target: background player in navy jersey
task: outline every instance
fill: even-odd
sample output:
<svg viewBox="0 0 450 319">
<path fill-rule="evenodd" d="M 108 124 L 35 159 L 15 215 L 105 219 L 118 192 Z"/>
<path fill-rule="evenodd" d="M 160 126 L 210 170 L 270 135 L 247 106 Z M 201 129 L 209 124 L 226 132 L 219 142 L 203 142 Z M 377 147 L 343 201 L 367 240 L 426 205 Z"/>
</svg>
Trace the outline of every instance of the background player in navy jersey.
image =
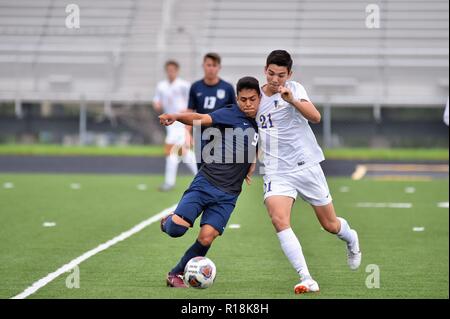
<svg viewBox="0 0 450 319">
<path fill-rule="evenodd" d="M 236 104 L 235 92 L 233 86 L 219 77 L 219 73 L 221 69 L 221 57 L 216 53 L 207 53 L 204 57 L 203 62 L 204 78 L 193 83 L 190 89 L 189 95 L 188 110 L 202 114 L 209 114 L 228 105 Z M 209 141 L 205 141 L 205 143 L 196 148 L 198 167 L 199 169 L 202 161 L 200 157 L 200 149 Z"/>
<path fill-rule="evenodd" d="M 161 220 L 161 230 L 172 237 L 179 237 L 184 235 L 190 226 L 192 227 L 196 219 L 201 215 L 200 232 L 195 242 L 185 253 L 179 262 L 167 275 L 167 285 L 171 287 L 186 287 L 182 279 L 185 266 L 190 259 L 197 256 L 205 256 L 214 240 L 223 232 L 236 204 L 238 197 L 242 190 L 242 184 L 245 179 L 249 185 L 256 165 L 256 151 L 258 139 L 257 126 L 255 118 L 260 101 L 260 89 L 258 81 L 250 76 L 240 79 L 237 85 L 238 99 L 238 105 L 232 105 L 208 114 L 191 113 L 165 114 L 160 116 L 160 122 L 164 125 L 170 125 L 177 121 L 187 125 L 193 125 L 196 121 L 200 121 L 203 127 L 214 127 L 220 134 L 220 138 L 214 138 L 214 152 L 211 158 L 205 156 L 205 161 L 189 188 L 184 194 L 174 213 Z"/>
</svg>

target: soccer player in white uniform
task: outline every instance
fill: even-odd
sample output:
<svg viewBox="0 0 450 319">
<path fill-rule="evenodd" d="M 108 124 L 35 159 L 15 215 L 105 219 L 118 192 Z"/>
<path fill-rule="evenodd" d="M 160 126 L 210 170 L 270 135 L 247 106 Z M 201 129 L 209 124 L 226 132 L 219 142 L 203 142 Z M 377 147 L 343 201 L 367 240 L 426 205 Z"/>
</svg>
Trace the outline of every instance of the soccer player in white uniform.
<svg viewBox="0 0 450 319">
<path fill-rule="evenodd" d="M 257 116 L 260 138 L 261 159 L 264 165 L 264 198 L 266 207 L 276 231 L 283 251 L 300 277 L 300 283 L 294 287 L 295 293 L 318 292 L 320 287 L 309 272 L 302 250 L 301 244 L 291 228 L 290 221 L 291 209 L 298 194 L 312 206 L 320 223 L 324 229 L 346 242 L 347 246 L 347 262 L 351 269 L 357 269 L 362 261 L 357 232 L 351 228 L 346 220 L 336 216 L 326 179 L 320 165 L 324 158 L 323 153 L 308 122 L 319 123 L 321 118 L 320 114 L 310 100 L 303 86 L 297 82 L 289 81 L 292 75 L 292 59 L 288 51 L 278 50 L 273 52 L 268 56 L 265 70 L 267 83 L 262 89 L 262 99 Z"/>
<path fill-rule="evenodd" d="M 160 191 L 169 191 L 175 186 L 177 171 L 180 160 L 179 154 L 181 154 L 183 162 L 187 165 L 194 175 L 198 172 L 194 153 L 187 144 L 187 139 L 190 137 L 189 132 L 182 123 L 176 122 L 174 125 L 166 127 L 166 135 L 164 152 L 166 157 L 165 174 L 165 183 L 159 187 Z M 166 61 L 165 68 L 167 79 L 158 83 L 155 96 L 153 100 L 154 107 L 157 112 L 170 114 L 184 112 L 187 108 L 189 94 L 190 84 L 178 77 L 179 69 L 179 63 L 173 60 Z"/>
<path fill-rule="evenodd" d="M 449 126 L 450 121 L 449 120 L 449 98 L 448 98 L 444 112 L 443 120 L 446 125 Z"/>
</svg>

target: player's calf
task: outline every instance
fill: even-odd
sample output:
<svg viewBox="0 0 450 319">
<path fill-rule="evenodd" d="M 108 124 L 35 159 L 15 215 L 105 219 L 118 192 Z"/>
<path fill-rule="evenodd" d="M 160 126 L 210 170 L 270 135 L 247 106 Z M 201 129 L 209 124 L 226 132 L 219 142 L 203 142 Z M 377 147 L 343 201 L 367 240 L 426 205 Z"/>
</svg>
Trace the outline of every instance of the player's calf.
<svg viewBox="0 0 450 319">
<path fill-rule="evenodd" d="M 339 221 L 340 220 L 336 219 L 333 221 L 328 221 L 324 222 L 320 221 L 323 228 L 323 229 L 332 234 L 338 234 L 340 230 L 341 226 Z"/>
</svg>

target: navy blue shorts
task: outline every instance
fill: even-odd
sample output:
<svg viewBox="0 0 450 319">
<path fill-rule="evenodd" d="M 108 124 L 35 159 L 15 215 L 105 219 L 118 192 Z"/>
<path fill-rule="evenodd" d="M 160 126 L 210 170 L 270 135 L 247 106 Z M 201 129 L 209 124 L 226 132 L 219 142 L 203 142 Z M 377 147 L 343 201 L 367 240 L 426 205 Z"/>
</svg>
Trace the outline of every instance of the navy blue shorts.
<svg viewBox="0 0 450 319">
<path fill-rule="evenodd" d="M 209 182 L 200 172 L 196 176 L 190 186 L 185 192 L 174 213 L 193 225 L 198 216 L 202 214 L 200 227 L 206 224 L 213 226 L 221 235 L 223 233 L 230 217 L 234 209 L 239 195 L 227 193 L 221 190 Z"/>
</svg>

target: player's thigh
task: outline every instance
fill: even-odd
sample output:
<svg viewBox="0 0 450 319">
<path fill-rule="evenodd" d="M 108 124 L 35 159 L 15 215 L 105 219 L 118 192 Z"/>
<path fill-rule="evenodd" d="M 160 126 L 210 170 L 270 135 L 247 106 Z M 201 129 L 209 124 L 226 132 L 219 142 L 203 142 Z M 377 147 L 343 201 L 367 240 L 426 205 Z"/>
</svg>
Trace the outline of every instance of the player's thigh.
<svg viewBox="0 0 450 319">
<path fill-rule="evenodd" d="M 202 215 L 201 222 L 201 226 L 206 225 L 210 225 L 222 235 L 225 230 L 227 224 L 231 215 L 234 210 L 238 196 L 229 194 L 223 194 L 223 196 L 218 197 L 216 202 L 213 202 L 209 205 L 205 209 Z"/>
<path fill-rule="evenodd" d="M 269 215 L 277 231 L 281 231 L 290 227 L 290 219 L 292 206 L 297 196 L 297 192 L 289 176 L 281 175 L 264 175 L 264 201 Z"/>
<path fill-rule="evenodd" d="M 172 145 L 172 147 L 169 154 L 174 154 L 178 155 L 181 153 L 182 149 L 186 142 L 186 131 L 184 127 L 185 126 L 172 126 L 174 125 L 166 127 L 167 131 L 166 130 L 167 135 L 165 141 L 166 145 Z"/>
<path fill-rule="evenodd" d="M 266 175 L 263 177 L 264 181 L 264 203 L 271 197 L 280 196 L 292 198 L 294 201 L 297 196 L 297 191 L 295 186 L 288 175 Z"/>
<path fill-rule="evenodd" d="M 172 151 L 175 155 L 176 154 L 176 150 L 174 150 L 175 145 L 173 144 L 165 144 L 164 147 L 164 152 L 165 156 L 168 156 L 172 154 Z"/>
<path fill-rule="evenodd" d="M 198 217 L 206 207 L 211 198 L 208 192 L 209 185 L 201 175 L 197 175 L 194 179 L 189 188 L 185 192 L 182 197 L 174 213 L 182 218 L 188 222 L 192 226 Z"/>
<path fill-rule="evenodd" d="M 278 232 L 286 229 L 290 228 L 290 220 L 292 207 L 294 203 L 294 198 L 282 195 L 275 195 L 267 198 L 265 202 L 266 207 L 269 215 L 275 228 Z"/>
<path fill-rule="evenodd" d="M 313 206 L 326 206 L 332 202 L 332 197 L 324 174 L 320 164 L 305 169 L 298 172 L 292 176 L 295 180 L 295 186 L 302 199 L 308 203 Z"/>
</svg>

